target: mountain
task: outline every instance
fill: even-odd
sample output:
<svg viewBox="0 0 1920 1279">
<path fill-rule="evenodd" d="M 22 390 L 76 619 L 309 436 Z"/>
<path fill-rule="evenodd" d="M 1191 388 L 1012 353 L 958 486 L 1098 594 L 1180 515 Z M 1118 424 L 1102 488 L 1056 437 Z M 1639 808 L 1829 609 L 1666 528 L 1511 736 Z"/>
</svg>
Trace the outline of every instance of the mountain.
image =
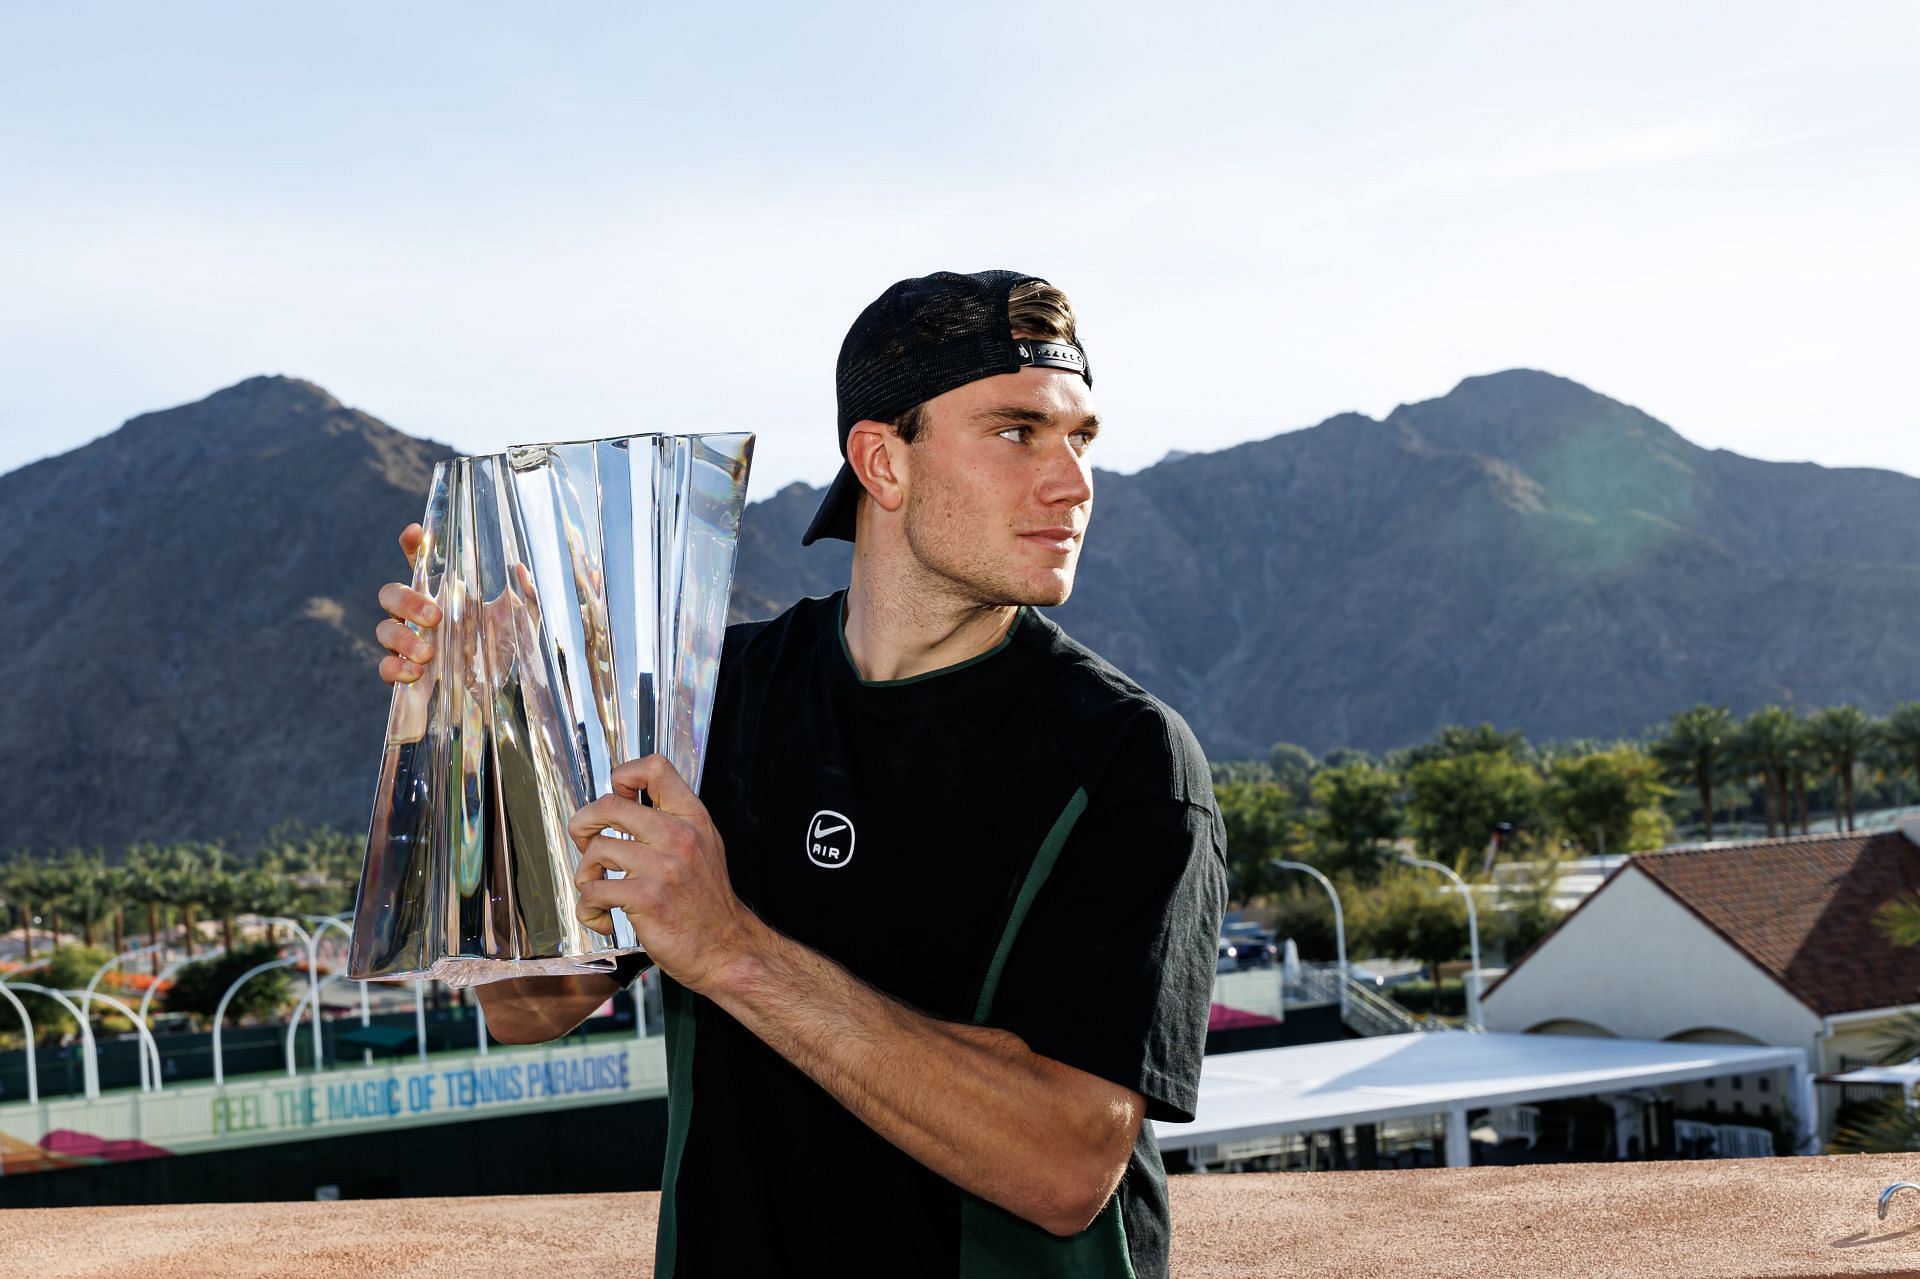
<svg viewBox="0 0 1920 1279">
<path fill-rule="evenodd" d="M 0 476 L 0 560 L 9 566 L 0 622 L 0 773 L 11 780 L 0 800 L 0 848 L 97 843 L 112 852 L 137 839 L 252 837 L 288 817 L 351 827 L 366 820 L 381 749 L 387 694 L 373 678 L 378 586 L 405 573 L 395 533 L 420 514 L 433 463 L 452 450 L 405 436 L 304 381 L 260 376 L 187 406 L 137 417 L 105 439 Z"/>
<path fill-rule="evenodd" d="M 1101 474 L 1077 591 L 1057 619 L 1184 713 L 1216 758 L 1262 753 L 1275 740 L 1381 749 L 1420 740 L 1444 722 L 1491 720 L 1541 739 L 1635 733 L 1692 702 L 1825 704 L 1852 700 L 1876 712 L 1913 695 L 1920 645 L 1920 480 L 1890 472 L 1769 463 L 1696 447 L 1650 416 L 1559 377 L 1523 370 L 1467 379 L 1447 395 L 1373 419 L 1354 414 L 1217 453 L 1176 454 L 1136 475 Z M 0 849 L 190 837 L 251 839 L 286 817 L 355 828 L 369 806 L 387 699 L 374 677 L 377 586 L 402 574 L 394 533 L 419 515 L 432 465 L 451 450 L 404 435 L 303 381 L 255 377 L 192 405 L 143 416 L 84 448 L 0 476 L 0 554 L 10 569 L 0 613 L 0 747 Z M 846 581 L 845 544 L 797 545 L 821 494 L 797 483 L 751 505 L 744 519 L 734 616 L 762 616 Z"/>
<path fill-rule="evenodd" d="M 1894 472 L 1763 462 L 1696 446 L 1653 417 L 1556 375 L 1517 370 L 1467 379 L 1443 398 L 1399 407 L 1381 421 L 1355 414 L 1220 452 L 1174 456 L 1134 475 L 1098 473 L 1093 518 L 1073 599 L 1052 614 L 1072 633 L 1182 711 L 1214 758 L 1263 755 L 1274 740 L 1381 750 L 1416 742 L 1446 723 L 1492 721 L 1542 739 L 1636 734 L 1698 700 L 1729 704 L 1740 713 L 1772 701 L 1815 707 L 1850 700 L 1878 713 L 1920 693 L 1920 480 Z M 819 494 L 788 491 L 776 543 L 793 546 Z M 780 581 L 759 581 L 743 563 L 743 589 L 777 598 Z"/>
</svg>

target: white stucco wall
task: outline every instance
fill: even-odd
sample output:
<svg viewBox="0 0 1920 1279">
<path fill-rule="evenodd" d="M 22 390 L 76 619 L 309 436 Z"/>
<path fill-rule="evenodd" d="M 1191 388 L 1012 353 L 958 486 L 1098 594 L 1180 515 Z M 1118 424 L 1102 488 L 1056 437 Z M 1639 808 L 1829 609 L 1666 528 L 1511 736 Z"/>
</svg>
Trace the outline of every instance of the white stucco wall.
<svg viewBox="0 0 1920 1279">
<path fill-rule="evenodd" d="M 1726 1030 L 1761 1044 L 1812 1050 L 1820 1019 L 1630 863 L 1602 888 L 1548 942 L 1486 997 L 1482 1011 L 1489 1030 L 1524 1032 L 1555 1020 L 1578 1019 L 1621 1037 L 1661 1040 L 1709 1029 Z"/>
</svg>

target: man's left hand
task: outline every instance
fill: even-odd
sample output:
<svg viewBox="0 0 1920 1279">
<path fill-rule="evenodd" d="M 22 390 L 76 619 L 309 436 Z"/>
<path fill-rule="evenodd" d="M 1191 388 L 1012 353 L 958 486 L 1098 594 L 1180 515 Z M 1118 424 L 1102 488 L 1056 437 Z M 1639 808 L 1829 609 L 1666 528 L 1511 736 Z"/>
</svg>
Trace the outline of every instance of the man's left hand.
<svg viewBox="0 0 1920 1279">
<path fill-rule="evenodd" d="M 664 756 L 654 755 L 617 766 L 612 773 L 614 792 L 582 807 L 569 821 L 569 834 L 583 855 L 575 881 L 580 893 L 580 917 L 585 926 L 605 936 L 612 933 L 610 907 L 625 910 L 650 958 L 680 984 L 698 993 L 718 978 L 729 962 L 744 955 L 756 932 L 765 927 L 732 891 L 723 842 L 698 796 Z M 624 872 L 624 879 L 605 879 L 607 871 Z M 643 792 L 652 806 L 639 802 Z"/>
</svg>

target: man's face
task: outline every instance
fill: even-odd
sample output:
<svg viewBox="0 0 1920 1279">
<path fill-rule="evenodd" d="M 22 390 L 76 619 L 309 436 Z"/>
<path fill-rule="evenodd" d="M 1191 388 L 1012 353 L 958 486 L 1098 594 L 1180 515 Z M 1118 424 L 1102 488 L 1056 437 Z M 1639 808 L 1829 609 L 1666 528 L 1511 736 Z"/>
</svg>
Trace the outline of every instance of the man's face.
<svg viewBox="0 0 1920 1279">
<path fill-rule="evenodd" d="M 1087 452 L 1099 428 L 1089 387 L 1079 374 L 1063 370 L 1028 368 L 971 382 L 927 402 L 924 429 L 907 451 L 909 471 L 905 527 L 909 545 L 920 565 L 953 586 L 971 603 L 995 606 L 1008 604 L 1057 605 L 1068 599 L 1092 505 L 1092 471 Z"/>
</svg>

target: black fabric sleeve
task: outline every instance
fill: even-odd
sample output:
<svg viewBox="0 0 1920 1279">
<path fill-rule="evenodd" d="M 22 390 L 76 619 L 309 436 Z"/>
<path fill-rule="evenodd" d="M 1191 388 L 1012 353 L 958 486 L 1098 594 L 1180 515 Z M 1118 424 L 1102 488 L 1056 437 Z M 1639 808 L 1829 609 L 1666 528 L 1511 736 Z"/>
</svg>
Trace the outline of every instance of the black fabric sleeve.
<svg viewBox="0 0 1920 1279">
<path fill-rule="evenodd" d="M 1144 1094 L 1149 1118 L 1178 1122 L 1192 1121 L 1204 1048 L 1226 885 L 1223 830 L 1213 806 L 1167 797 L 1088 812 L 1073 832 L 1013 943 L 987 1022 L 1019 1035 L 1035 1052 Z"/>
</svg>

